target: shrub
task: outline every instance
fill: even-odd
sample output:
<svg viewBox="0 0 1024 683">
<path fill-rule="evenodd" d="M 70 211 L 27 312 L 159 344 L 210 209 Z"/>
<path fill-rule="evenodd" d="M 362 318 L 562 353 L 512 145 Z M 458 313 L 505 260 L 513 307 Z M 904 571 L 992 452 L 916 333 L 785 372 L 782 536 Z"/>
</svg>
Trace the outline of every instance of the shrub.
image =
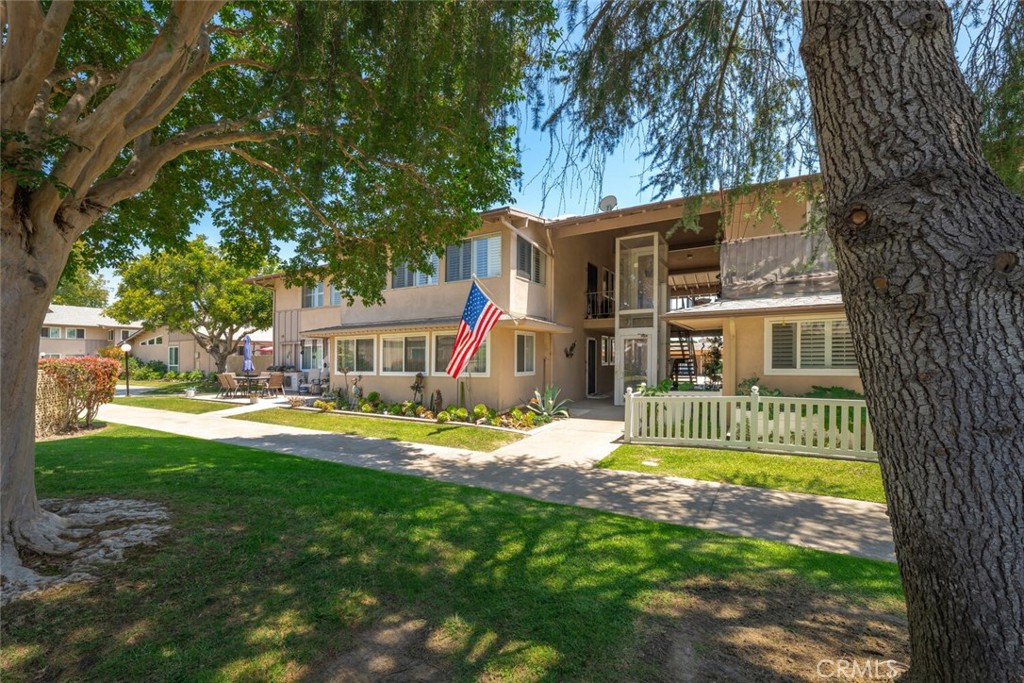
<svg viewBox="0 0 1024 683">
<path fill-rule="evenodd" d="M 481 403 L 474 406 L 473 411 L 473 416 L 477 419 L 487 417 L 490 411 L 485 404 Z"/>
<path fill-rule="evenodd" d="M 469 421 L 469 411 L 463 407 L 458 407 L 455 411 L 452 418 L 462 421 Z"/>
<path fill-rule="evenodd" d="M 297 408 L 305 406 L 306 399 L 302 397 L 296 396 L 288 396 L 287 399 L 291 408 Z"/>
<path fill-rule="evenodd" d="M 120 363 L 123 363 L 124 359 L 124 353 L 119 346 L 105 346 L 107 347 L 102 347 L 97 351 L 97 355 L 104 358 L 110 358 L 116 360 Z"/>
<path fill-rule="evenodd" d="M 40 374 L 46 374 L 53 383 L 43 380 L 48 392 L 62 407 L 55 412 L 60 414 L 60 418 L 53 417 L 48 427 L 60 431 L 77 430 L 79 417 L 84 417 L 85 425 L 90 427 L 101 404 L 110 402 L 114 396 L 120 365 L 115 359 L 95 357 L 77 357 L 39 361 Z"/>
<path fill-rule="evenodd" d="M 317 400 L 313 403 L 313 407 L 317 408 L 323 412 L 329 412 L 335 410 L 336 406 L 336 403 L 332 401 Z"/>
<path fill-rule="evenodd" d="M 374 406 L 370 403 L 362 403 L 360 407 L 361 412 L 366 413 L 374 413 Z"/>
<path fill-rule="evenodd" d="M 811 391 L 803 394 L 804 397 L 813 398 L 836 399 L 851 399 L 864 400 L 864 395 L 854 390 L 839 386 L 834 386 L 826 387 L 818 385 L 813 385 Z"/>
<path fill-rule="evenodd" d="M 447 411 L 442 411 L 437 414 L 436 419 L 437 423 L 448 423 L 451 419 L 451 414 Z"/>
<path fill-rule="evenodd" d="M 165 375 L 163 379 L 170 381 L 178 380 L 181 375 L 176 371 L 168 371 Z"/>
<path fill-rule="evenodd" d="M 560 392 L 560 388 L 550 385 L 545 388 L 543 394 L 538 390 L 534 390 L 534 397 L 527 406 L 532 413 L 552 419 L 556 417 L 569 417 L 568 410 L 564 407 L 572 401 L 568 399 L 559 402 L 557 399 Z"/>
<path fill-rule="evenodd" d="M 205 379 L 205 375 L 203 371 L 199 370 L 193 370 L 181 376 L 185 379 L 190 382 L 203 382 Z"/>
<path fill-rule="evenodd" d="M 368 402 L 376 404 L 380 402 L 381 398 L 380 393 L 376 391 L 372 391 L 367 394 L 366 399 Z"/>
</svg>

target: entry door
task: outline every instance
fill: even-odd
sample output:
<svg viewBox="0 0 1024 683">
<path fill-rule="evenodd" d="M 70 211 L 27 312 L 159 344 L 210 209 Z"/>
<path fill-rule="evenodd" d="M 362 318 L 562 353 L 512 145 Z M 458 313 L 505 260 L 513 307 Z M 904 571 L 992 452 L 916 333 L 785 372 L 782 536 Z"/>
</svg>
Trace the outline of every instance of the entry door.
<svg viewBox="0 0 1024 683">
<path fill-rule="evenodd" d="M 593 338 L 587 338 L 586 368 L 587 380 L 586 391 L 587 395 L 593 395 L 597 393 L 597 376 L 598 352 L 597 339 Z"/>
</svg>

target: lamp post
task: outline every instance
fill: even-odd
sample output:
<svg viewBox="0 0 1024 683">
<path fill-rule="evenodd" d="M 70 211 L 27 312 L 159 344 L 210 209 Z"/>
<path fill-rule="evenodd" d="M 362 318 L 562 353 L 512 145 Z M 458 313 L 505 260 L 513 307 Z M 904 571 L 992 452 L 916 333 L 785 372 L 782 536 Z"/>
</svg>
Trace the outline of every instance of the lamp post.
<svg viewBox="0 0 1024 683">
<path fill-rule="evenodd" d="M 130 397 L 130 387 L 129 366 L 128 359 L 132 346 L 126 342 L 121 345 L 120 348 L 124 354 L 125 362 L 126 393 L 126 397 Z"/>
</svg>

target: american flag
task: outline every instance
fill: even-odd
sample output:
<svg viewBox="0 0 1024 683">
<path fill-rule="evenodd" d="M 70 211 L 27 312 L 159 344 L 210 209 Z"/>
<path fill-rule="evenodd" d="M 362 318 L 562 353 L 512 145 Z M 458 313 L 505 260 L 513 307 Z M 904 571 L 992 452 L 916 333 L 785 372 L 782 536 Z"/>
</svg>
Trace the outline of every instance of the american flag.
<svg viewBox="0 0 1024 683">
<path fill-rule="evenodd" d="M 471 287 L 467 301 L 454 344 L 451 359 L 446 369 L 447 374 L 456 379 L 480 346 L 490 329 L 495 325 L 502 312 L 481 290 L 474 281 Z"/>
</svg>

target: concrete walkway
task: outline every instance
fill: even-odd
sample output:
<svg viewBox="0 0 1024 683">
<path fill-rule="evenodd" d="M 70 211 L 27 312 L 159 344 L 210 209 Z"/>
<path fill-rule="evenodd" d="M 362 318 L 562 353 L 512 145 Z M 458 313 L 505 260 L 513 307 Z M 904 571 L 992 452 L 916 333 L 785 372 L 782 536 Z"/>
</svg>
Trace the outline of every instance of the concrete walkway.
<svg viewBox="0 0 1024 683">
<path fill-rule="evenodd" d="M 855 556 L 895 561 L 890 526 L 882 504 L 677 478 L 594 468 L 592 464 L 614 450 L 622 428 L 622 421 L 575 419 L 556 422 L 523 440 L 490 453 L 342 435 L 307 429 L 228 419 L 224 416 L 274 406 L 267 400 L 255 406 L 197 415 L 108 404 L 98 412 L 101 420 L 248 447 L 517 494 L 539 500 L 577 506 L 746 537 L 758 538 Z"/>
</svg>

